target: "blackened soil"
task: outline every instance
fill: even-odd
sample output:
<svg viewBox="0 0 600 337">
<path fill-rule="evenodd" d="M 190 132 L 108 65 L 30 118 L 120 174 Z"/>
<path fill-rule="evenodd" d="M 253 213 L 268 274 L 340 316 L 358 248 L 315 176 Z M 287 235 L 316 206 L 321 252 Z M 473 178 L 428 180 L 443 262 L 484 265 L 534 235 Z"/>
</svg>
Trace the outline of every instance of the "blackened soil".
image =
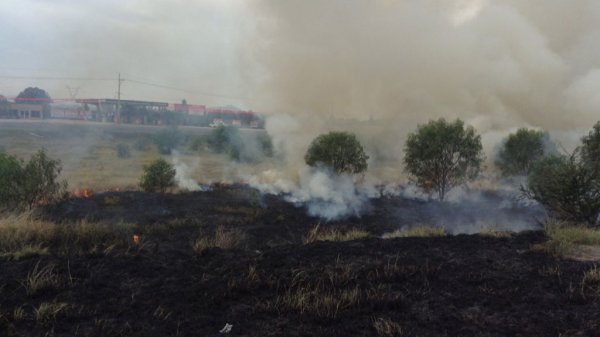
<svg viewBox="0 0 600 337">
<path fill-rule="evenodd" d="M 375 237 L 346 242 L 317 242 L 306 245 L 300 243 L 302 236 L 320 220 L 304 216 L 304 211 L 275 198 L 259 196 L 249 189 L 228 188 L 211 192 L 171 196 L 160 196 L 129 192 L 98 195 L 88 199 L 71 200 L 47 209 L 47 215 L 68 224 L 83 217 L 96 221 L 127 221 L 137 223 L 142 242 L 140 246 L 114 250 L 106 254 L 66 255 L 53 254 L 18 261 L 0 260 L 0 336 L 223 336 L 218 332 L 228 323 L 233 325 L 229 336 L 600 336 L 600 284 L 584 279 L 584 273 L 593 268 L 592 264 L 567 260 L 558 260 L 530 248 L 545 239 L 541 232 L 525 232 L 505 238 L 471 235 L 383 240 Z M 248 233 L 242 248 L 228 250 L 212 248 L 197 255 L 190 246 L 196 236 L 212 232 L 218 224 Z M 52 264 L 58 281 L 32 295 L 26 295 L 25 281 L 38 262 L 40 267 Z M 323 225 L 343 228 L 360 226 L 376 234 L 389 230 L 387 222 L 365 218 Z M 36 311 L 43 302 L 66 304 L 53 317 L 44 319 Z"/>
</svg>

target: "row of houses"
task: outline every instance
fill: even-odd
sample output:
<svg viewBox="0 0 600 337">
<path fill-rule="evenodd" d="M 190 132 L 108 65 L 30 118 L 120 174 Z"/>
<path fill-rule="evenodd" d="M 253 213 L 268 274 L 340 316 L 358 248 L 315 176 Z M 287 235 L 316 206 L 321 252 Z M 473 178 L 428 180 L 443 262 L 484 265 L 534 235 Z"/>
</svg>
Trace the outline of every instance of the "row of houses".
<svg viewBox="0 0 600 337">
<path fill-rule="evenodd" d="M 234 107 L 207 107 L 203 105 L 183 104 L 172 104 L 161 102 L 107 99 L 78 99 L 67 101 L 25 101 L 11 102 L 0 96 L 0 118 L 23 119 L 64 119 L 124 124 L 153 125 L 179 125 L 206 126 L 227 125 L 250 128 L 264 128 L 264 119 L 254 112 L 238 109 Z"/>
</svg>

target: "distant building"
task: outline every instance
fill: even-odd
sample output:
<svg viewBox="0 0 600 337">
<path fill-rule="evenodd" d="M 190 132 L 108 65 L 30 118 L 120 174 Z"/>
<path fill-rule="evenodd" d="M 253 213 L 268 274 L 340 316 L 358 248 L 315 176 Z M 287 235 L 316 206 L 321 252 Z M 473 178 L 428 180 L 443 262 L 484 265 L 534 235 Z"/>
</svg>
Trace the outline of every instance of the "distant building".
<svg viewBox="0 0 600 337">
<path fill-rule="evenodd" d="M 111 99 L 77 99 L 76 102 L 93 106 L 95 111 L 92 119 L 98 121 L 107 122 L 141 124 L 161 124 L 157 118 L 156 113 L 166 112 L 169 103 L 159 102 L 128 100 L 123 100 Z M 120 103 L 120 117 L 117 113 L 117 107 Z"/>
<path fill-rule="evenodd" d="M 173 111 L 192 115 L 206 115 L 207 110 L 205 105 L 182 104 L 181 104 L 173 104 Z"/>
<path fill-rule="evenodd" d="M 43 119 L 47 110 L 47 104 L 23 103 L 10 103 L 8 108 L 9 118 L 28 119 Z"/>
</svg>

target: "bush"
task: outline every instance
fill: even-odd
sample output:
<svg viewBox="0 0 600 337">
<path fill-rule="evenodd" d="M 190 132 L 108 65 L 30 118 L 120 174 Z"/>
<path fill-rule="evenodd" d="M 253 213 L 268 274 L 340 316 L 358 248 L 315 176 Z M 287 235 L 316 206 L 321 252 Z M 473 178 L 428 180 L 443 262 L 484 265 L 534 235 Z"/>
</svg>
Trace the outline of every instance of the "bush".
<svg viewBox="0 0 600 337">
<path fill-rule="evenodd" d="M 550 141 L 548 133 L 541 131 L 522 128 L 515 133 L 508 136 L 503 143 L 495 163 L 500 169 L 504 176 L 528 176 L 534 163 L 542 157 L 556 152 L 555 145 Z"/>
<path fill-rule="evenodd" d="M 436 121 L 431 121 L 427 124 L 419 126 L 416 132 L 409 135 L 405 145 L 405 170 L 414 177 L 417 185 L 428 192 L 436 191 L 440 200 L 444 200 L 446 194 L 450 189 L 467 181 L 476 178 L 480 171 L 484 158 L 482 150 L 481 137 L 477 135 L 473 127 L 464 127 L 464 123 L 458 119 L 451 124 L 444 119 L 440 119 Z"/>
<path fill-rule="evenodd" d="M 332 169 L 339 174 L 343 173 L 358 174 L 366 171 L 368 167 L 367 161 L 369 158 L 364 151 L 363 147 L 353 134 L 346 132 L 328 132 L 330 133 L 321 135 L 314 139 L 310 145 L 305 157 L 305 162 L 310 166 L 324 165 Z"/>
<path fill-rule="evenodd" d="M 126 159 L 131 157 L 131 152 L 129 146 L 126 144 L 120 143 L 116 145 L 117 154 L 118 158 L 122 159 Z"/>
<path fill-rule="evenodd" d="M 13 208 L 18 207 L 21 205 L 23 197 L 22 193 L 24 182 L 23 165 L 24 165 L 22 161 L 11 155 L 0 152 L 0 209 L 7 208 Z"/>
<path fill-rule="evenodd" d="M 164 193 L 167 188 L 175 186 L 175 176 L 176 172 L 172 165 L 161 158 L 154 161 L 150 164 L 144 166 L 144 171 L 140 183 L 140 187 L 147 192 L 157 192 Z"/>
<path fill-rule="evenodd" d="M 580 149 L 583 163 L 598 176 L 600 176 L 600 121 L 594 125 L 593 129 L 589 132 L 588 136 L 582 137 L 582 145 Z"/>
<path fill-rule="evenodd" d="M 535 163 L 530 174 L 527 188 L 525 192 L 529 197 L 539 202 L 558 218 L 566 221 L 585 222 L 592 225 L 597 223 L 600 206 L 600 180 L 597 172 L 589 167 L 577 153 L 569 157 L 554 155 L 544 158 Z"/>
<path fill-rule="evenodd" d="M 59 161 L 49 158 L 44 150 L 40 150 L 36 154 L 32 155 L 29 161 L 25 162 L 11 155 L 0 153 L 0 209 L 8 209 L 15 208 L 22 209 L 27 207 L 31 208 L 37 204 L 48 203 L 57 199 L 63 194 L 66 187 L 66 181 L 58 182 L 58 177 L 62 169 Z"/>
<path fill-rule="evenodd" d="M 66 181 L 58 181 L 58 177 L 62 171 L 62 167 L 59 160 L 55 160 L 48 157 L 44 148 L 33 155 L 23 168 L 23 183 L 22 195 L 24 200 L 24 204 L 30 207 L 42 203 L 48 203 L 54 201 L 63 195 L 67 185 Z"/>
<path fill-rule="evenodd" d="M 162 131 L 155 135 L 154 142 L 157 146 L 160 153 L 166 155 L 170 154 L 172 150 L 177 148 L 181 144 L 183 140 L 183 136 L 177 127 L 169 127 L 162 130 Z"/>
</svg>

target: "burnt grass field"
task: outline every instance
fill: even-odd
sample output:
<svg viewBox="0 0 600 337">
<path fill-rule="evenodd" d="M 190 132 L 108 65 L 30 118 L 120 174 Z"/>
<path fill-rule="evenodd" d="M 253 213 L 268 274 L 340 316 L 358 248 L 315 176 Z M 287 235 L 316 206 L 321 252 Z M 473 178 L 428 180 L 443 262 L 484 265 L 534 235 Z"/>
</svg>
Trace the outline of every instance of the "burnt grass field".
<svg viewBox="0 0 600 337">
<path fill-rule="evenodd" d="M 106 224 L 123 223 L 134 224 L 126 233 L 128 244 L 77 254 L 52 253 L 21 259 L 0 259 L 0 336 L 224 336 L 219 331 L 228 323 L 233 325 L 229 336 L 600 336 L 600 286 L 584 281 L 584 273 L 594 267 L 593 263 L 556 258 L 531 248 L 545 240 L 543 231 L 535 230 L 509 235 L 458 235 L 381 239 L 381 235 L 403 226 L 425 222 L 432 209 L 443 210 L 443 205 L 397 197 L 375 199 L 363 216 L 340 221 L 326 222 L 308 216 L 303 208 L 244 186 L 217 186 L 212 191 L 162 195 L 137 192 L 111 192 L 94 194 L 87 198 L 72 198 L 40 210 L 43 217 L 62 226 L 73 226 L 81 220 Z M 320 241 L 306 242 L 307 234 L 319 223 L 322 230 L 337 229 L 342 232 L 352 229 L 366 230 L 370 236 L 345 242 Z M 44 267 L 50 265 L 53 281 L 31 293 L 27 285 Z M 540 215 L 538 211 L 515 209 L 509 211 L 534 223 Z M 219 232 L 228 234 L 233 244 L 219 248 L 205 242 L 215 241 Z M 459 214 L 464 211 L 447 209 L 448 214 Z"/>
</svg>

